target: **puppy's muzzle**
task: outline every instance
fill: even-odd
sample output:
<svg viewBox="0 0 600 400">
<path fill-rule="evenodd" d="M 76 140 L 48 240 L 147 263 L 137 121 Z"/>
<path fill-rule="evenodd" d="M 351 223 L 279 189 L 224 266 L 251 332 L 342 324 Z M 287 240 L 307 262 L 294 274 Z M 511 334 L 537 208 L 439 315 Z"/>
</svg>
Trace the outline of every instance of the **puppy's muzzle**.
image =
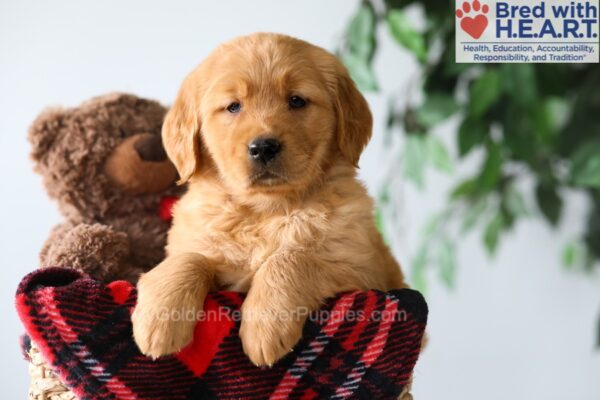
<svg viewBox="0 0 600 400">
<path fill-rule="evenodd" d="M 272 138 L 266 138 L 260 137 L 253 140 L 248 147 L 248 152 L 250 159 L 254 162 L 262 165 L 266 165 L 273 161 L 278 155 L 281 151 L 282 147 L 281 143 L 277 140 Z"/>
</svg>

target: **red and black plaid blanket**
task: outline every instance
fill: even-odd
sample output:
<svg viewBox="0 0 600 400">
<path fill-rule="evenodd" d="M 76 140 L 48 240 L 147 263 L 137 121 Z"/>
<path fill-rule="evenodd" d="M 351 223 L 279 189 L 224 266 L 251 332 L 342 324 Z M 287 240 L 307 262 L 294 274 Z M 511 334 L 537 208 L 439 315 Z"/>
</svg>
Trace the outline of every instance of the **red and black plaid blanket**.
<svg viewBox="0 0 600 400">
<path fill-rule="evenodd" d="M 210 295 L 205 304 L 206 315 L 213 312 L 220 316 L 217 320 L 198 321 L 193 343 L 177 354 L 153 360 L 141 355 L 132 339 L 130 315 L 136 300 L 136 291 L 130 284 L 120 281 L 105 285 L 71 269 L 49 268 L 34 272 L 23 279 L 17 291 L 16 306 L 27 333 L 62 379 L 81 399 L 99 400 L 104 399 L 132 400 L 153 399 L 169 400 L 202 399 L 396 399 L 409 380 L 419 353 L 427 316 L 427 306 L 422 296 L 416 291 L 405 289 L 386 293 L 377 291 L 345 293 L 329 300 L 322 309 L 307 320 L 301 341 L 291 353 L 271 368 L 261 369 L 252 365 L 243 352 L 238 334 L 239 320 L 234 317 L 243 300 L 243 294 L 228 292 L 219 292 Z"/>
</svg>

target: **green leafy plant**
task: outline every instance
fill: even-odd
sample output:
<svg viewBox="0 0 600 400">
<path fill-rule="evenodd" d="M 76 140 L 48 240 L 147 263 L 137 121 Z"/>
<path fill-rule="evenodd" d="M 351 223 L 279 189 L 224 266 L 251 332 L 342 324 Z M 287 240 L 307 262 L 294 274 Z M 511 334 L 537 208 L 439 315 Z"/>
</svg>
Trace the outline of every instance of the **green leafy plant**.
<svg viewBox="0 0 600 400">
<path fill-rule="evenodd" d="M 389 34 L 399 46 L 413 54 L 420 67 L 417 90 L 401 103 L 398 95 L 392 96 L 387 121 L 390 132 L 402 132 L 401 162 L 405 176 L 419 187 L 424 187 L 426 167 L 431 166 L 445 173 L 453 173 L 455 165 L 477 152 L 483 158 L 476 173 L 457 182 L 449 195 L 447 206 L 432 217 L 424 230 L 423 240 L 411 264 L 413 284 L 423 290 L 426 284 L 426 271 L 437 270 L 442 281 L 452 287 L 456 270 L 457 239 L 471 231 L 479 231 L 485 248 L 493 256 L 505 234 L 522 218 L 544 217 L 552 227 L 560 223 L 567 191 L 581 191 L 589 198 L 590 210 L 585 219 L 586 232 L 565 245 L 562 256 L 565 266 L 591 272 L 597 267 L 600 254 L 600 70 L 595 64 L 456 64 L 455 59 L 455 1 L 431 0 L 387 0 L 383 2 L 361 1 L 338 51 L 360 88 L 366 91 L 378 91 L 378 84 L 372 63 L 377 52 L 378 34 Z M 379 225 L 386 228 L 395 222 L 393 205 L 390 201 L 398 181 L 390 174 L 381 191 L 378 215 Z M 452 117 L 459 120 L 456 137 L 457 156 L 452 156 L 434 130 Z M 424 28 L 419 30 L 412 25 L 411 12 L 420 12 L 424 17 Z M 528 197 L 522 189 L 524 179 L 535 180 L 534 194 Z"/>
</svg>

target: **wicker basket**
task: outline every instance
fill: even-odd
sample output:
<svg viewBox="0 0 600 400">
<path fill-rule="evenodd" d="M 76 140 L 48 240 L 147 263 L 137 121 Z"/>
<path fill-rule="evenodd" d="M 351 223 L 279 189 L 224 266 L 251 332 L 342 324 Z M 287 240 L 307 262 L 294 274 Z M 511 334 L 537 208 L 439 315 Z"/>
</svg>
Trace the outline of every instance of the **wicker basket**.
<svg viewBox="0 0 600 400">
<path fill-rule="evenodd" d="M 30 361 L 29 368 L 29 372 L 31 379 L 28 395 L 28 400 L 73 400 L 78 399 L 60 380 L 48 365 L 35 345 L 32 343 L 29 353 Z"/>
</svg>

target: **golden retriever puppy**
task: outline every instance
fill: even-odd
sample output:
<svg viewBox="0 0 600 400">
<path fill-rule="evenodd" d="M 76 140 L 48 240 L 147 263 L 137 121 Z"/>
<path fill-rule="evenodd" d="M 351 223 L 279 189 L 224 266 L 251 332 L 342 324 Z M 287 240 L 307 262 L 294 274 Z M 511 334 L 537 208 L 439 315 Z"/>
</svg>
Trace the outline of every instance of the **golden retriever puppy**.
<svg viewBox="0 0 600 400">
<path fill-rule="evenodd" d="M 364 187 L 356 178 L 356 168 L 361 152 L 371 137 L 372 117 L 367 104 L 342 64 L 331 53 L 303 41 L 277 34 L 260 33 L 239 38 L 220 46 L 184 80 L 176 100 L 166 117 L 163 128 L 163 141 L 168 154 L 178 169 L 181 181 L 189 184 L 188 191 L 175 207 L 173 225 L 168 237 L 167 258 L 154 269 L 142 276 L 138 284 L 139 298 L 133 316 L 134 339 L 144 354 L 157 357 L 178 351 L 192 340 L 195 318 L 170 318 L 158 315 L 166 310 L 180 310 L 179 315 L 193 315 L 202 309 L 206 293 L 221 289 L 248 292 L 241 311 L 242 319 L 240 334 L 244 350 L 253 363 L 260 366 L 271 365 L 291 350 L 300 338 L 307 313 L 318 308 L 324 299 L 344 291 L 373 289 L 388 290 L 406 286 L 400 268 L 374 225 L 373 204 Z"/>
</svg>

